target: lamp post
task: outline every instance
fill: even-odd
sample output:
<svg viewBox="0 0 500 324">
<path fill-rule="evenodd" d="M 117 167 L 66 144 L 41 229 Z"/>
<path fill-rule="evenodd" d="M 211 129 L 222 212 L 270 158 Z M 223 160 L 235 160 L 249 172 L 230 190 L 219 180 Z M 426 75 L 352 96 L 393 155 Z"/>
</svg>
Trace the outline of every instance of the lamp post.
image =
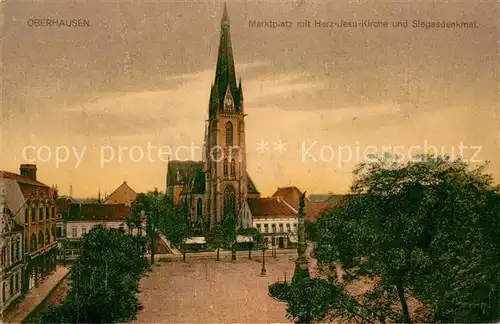
<svg viewBox="0 0 500 324">
<path fill-rule="evenodd" d="M 266 276 L 267 274 L 267 272 L 265 266 L 265 251 L 266 249 L 264 245 L 262 248 L 262 257 L 263 255 L 262 261 L 261 276 Z"/>
</svg>

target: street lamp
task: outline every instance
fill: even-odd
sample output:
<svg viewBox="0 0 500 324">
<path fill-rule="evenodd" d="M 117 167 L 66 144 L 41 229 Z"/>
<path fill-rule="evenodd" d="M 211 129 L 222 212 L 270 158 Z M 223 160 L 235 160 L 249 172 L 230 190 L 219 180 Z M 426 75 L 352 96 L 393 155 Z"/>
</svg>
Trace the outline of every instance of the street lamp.
<svg viewBox="0 0 500 324">
<path fill-rule="evenodd" d="M 262 261 L 261 276 L 266 276 L 267 274 L 267 272 L 265 266 L 265 251 L 266 249 L 264 245 L 262 248 L 262 257 L 263 255 Z"/>
</svg>

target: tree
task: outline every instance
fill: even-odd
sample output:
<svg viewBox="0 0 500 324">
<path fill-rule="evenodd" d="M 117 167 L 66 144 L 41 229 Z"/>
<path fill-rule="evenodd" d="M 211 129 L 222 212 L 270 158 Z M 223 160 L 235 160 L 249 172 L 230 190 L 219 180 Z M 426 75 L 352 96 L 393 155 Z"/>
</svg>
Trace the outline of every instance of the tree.
<svg viewBox="0 0 500 324">
<path fill-rule="evenodd" d="M 239 228 L 236 234 L 239 235 L 249 237 L 251 238 L 251 242 L 246 243 L 248 248 L 249 256 L 248 258 L 251 259 L 251 251 L 254 250 L 258 250 L 262 248 L 262 243 L 263 245 L 261 234 L 259 230 L 255 228 L 245 228 L 241 227 L 243 228 Z"/>
<path fill-rule="evenodd" d="M 224 232 L 221 225 L 217 223 L 214 227 L 213 231 L 208 234 L 207 237 L 207 242 L 213 247 L 217 250 L 217 261 L 220 261 L 220 248 L 224 246 L 225 242 Z"/>
<path fill-rule="evenodd" d="M 186 252 L 184 247 L 185 239 L 189 237 L 191 233 L 190 227 L 188 221 L 189 209 L 187 203 L 184 203 L 179 206 L 170 209 L 166 215 L 162 220 L 161 225 L 161 232 L 175 245 L 180 248 L 183 253 L 185 260 L 185 254 Z"/>
<path fill-rule="evenodd" d="M 355 179 L 351 189 L 352 194 L 337 208 L 329 211 L 318 220 L 315 256 L 328 277 L 334 291 L 342 291 L 332 302 L 327 317 L 362 322 L 390 321 L 408 323 L 412 321 L 443 322 L 489 322 L 499 320 L 500 280 L 498 275 L 500 260 L 500 213 L 498 187 L 493 186 L 492 177 L 484 173 L 484 165 L 474 169 L 462 160 L 451 161 L 446 157 L 435 157 L 424 155 L 420 161 L 403 164 L 370 163 L 362 164 L 354 171 Z M 355 280 L 369 278 L 372 283 L 371 289 L 351 299 L 347 293 L 347 286 Z M 407 302 L 411 297 L 416 299 L 423 305 L 411 316 Z M 302 289 L 303 294 L 296 293 L 290 302 L 289 306 L 309 296 L 308 289 Z M 342 280 L 336 277 L 334 266 L 340 262 L 345 271 Z M 311 320 L 321 320 L 325 315 L 323 310 L 311 313 Z"/>
<path fill-rule="evenodd" d="M 142 223 L 143 218 L 146 220 L 146 232 L 150 243 L 151 257 L 151 264 L 154 264 L 154 259 L 160 232 L 160 225 L 163 219 L 167 218 L 167 216 L 173 213 L 173 205 L 170 199 L 164 194 L 160 192 L 155 188 L 153 192 L 142 193 L 138 195 L 132 206 L 133 221 Z"/>
<path fill-rule="evenodd" d="M 146 269 L 148 265 L 140 246 L 133 237 L 126 235 L 123 229 L 108 229 L 101 226 L 97 226 L 87 233 L 83 239 L 81 246 L 81 253 L 70 269 L 71 289 L 62 304 L 51 308 L 40 317 L 40 323 L 106 323 L 129 322 L 135 319 L 137 313 L 141 308 L 137 296 L 140 278 Z"/>
<path fill-rule="evenodd" d="M 232 260 L 236 260 L 236 232 L 237 230 L 236 225 L 237 225 L 235 216 L 232 214 L 228 214 L 223 221 L 221 226 L 222 226 L 224 241 L 224 245 L 229 248 L 231 248 L 231 258 Z"/>
</svg>

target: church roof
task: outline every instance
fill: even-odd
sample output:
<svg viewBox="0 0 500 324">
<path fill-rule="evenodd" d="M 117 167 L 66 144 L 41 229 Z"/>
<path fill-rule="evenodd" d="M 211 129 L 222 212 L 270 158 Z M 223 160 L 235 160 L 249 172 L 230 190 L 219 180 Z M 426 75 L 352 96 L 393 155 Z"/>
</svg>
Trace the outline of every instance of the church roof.
<svg viewBox="0 0 500 324">
<path fill-rule="evenodd" d="M 248 174 L 248 171 L 247 174 L 247 193 L 250 194 L 260 194 L 260 193 L 256 187 L 254 183 Z"/>
<path fill-rule="evenodd" d="M 185 161 L 173 160 L 168 162 L 167 177 L 167 186 L 190 184 L 194 177 L 196 170 L 203 170 L 204 163 L 201 161 Z"/>
<path fill-rule="evenodd" d="M 247 201 L 249 207 L 253 218 L 256 219 L 260 218 L 279 217 L 296 217 L 297 213 L 288 205 L 281 200 L 277 198 L 248 198 Z"/>
</svg>

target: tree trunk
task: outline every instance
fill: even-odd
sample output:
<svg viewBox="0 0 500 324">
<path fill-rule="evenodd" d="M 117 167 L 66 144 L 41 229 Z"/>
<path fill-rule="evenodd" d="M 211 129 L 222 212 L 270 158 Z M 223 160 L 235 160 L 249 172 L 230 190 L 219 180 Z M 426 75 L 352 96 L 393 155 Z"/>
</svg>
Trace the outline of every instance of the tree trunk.
<svg viewBox="0 0 500 324">
<path fill-rule="evenodd" d="M 217 248 L 217 261 L 220 261 L 220 248 Z"/>
<path fill-rule="evenodd" d="M 404 293 L 404 288 L 403 283 L 401 278 L 400 277 L 399 281 L 396 286 L 399 299 L 402 306 L 403 316 L 405 324 L 406 323 L 411 323 L 411 321 L 409 313 L 408 306 Z"/>
<path fill-rule="evenodd" d="M 155 242 L 156 240 L 153 235 L 151 238 L 151 264 L 154 264 L 154 260 L 156 247 L 156 242 Z"/>
<path fill-rule="evenodd" d="M 186 262 L 186 252 L 187 251 L 183 250 L 183 262 Z"/>
<path fill-rule="evenodd" d="M 248 259 L 251 260 L 251 248 L 249 248 L 248 253 Z"/>
</svg>

